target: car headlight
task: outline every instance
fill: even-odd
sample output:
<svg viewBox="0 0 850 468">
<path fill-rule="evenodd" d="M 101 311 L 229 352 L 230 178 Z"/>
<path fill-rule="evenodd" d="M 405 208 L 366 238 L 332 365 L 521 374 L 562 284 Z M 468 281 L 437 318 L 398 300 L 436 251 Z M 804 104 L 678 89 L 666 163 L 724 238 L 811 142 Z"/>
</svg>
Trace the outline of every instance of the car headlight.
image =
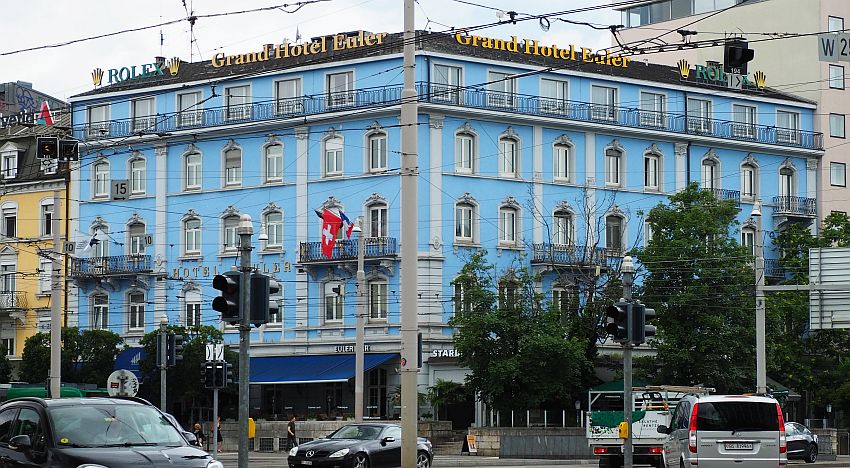
<svg viewBox="0 0 850 468">
<path fill-rule="evenodd" d="M 212 460 L 208 463 L 207 468 L 224 468 L 223 465 L 220 461 L 214 460 Z"/>
<path fill-rule="evenodd" d="M 349 453 L 349 449 L 347 448 L 343 448 L 329 455 L 329 458 L 337 458 L 342 457 L 348 454 Z"/>
<path fill-rule="evenodd" d="M 297 455 L 298 447 L 296 446 L 289 451 L 289 456 L 291 456 L 293 457 Z"/>
</svg>

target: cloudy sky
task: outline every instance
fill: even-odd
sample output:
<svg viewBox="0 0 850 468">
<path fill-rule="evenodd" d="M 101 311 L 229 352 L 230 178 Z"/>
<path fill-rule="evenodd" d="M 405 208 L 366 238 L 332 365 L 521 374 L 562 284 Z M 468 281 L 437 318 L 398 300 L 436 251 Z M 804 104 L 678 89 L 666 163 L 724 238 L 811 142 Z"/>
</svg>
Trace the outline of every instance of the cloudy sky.
<svg viewBox="0 0 850 468">
<path fill-rule="evenodd" d="M 112 0 L 88 0 L 80 2 L 47 0 L 29 0 L 3 3 L 4 35 L 0 44 L 0 83 L 19 80 L 33 83 L 34 88 L 62 100 L 92 88 L 90 73 L 96 67 L 106 69 L 152 62 L 156 55 L 190 60 L 190 34 L 188 21 L 181 21 L 161 28 L 165 44 L 160 46 L 160 27 L 62 46 L 11 54 L 9 52 L 184 19 L 189 10 L 198 16 L 280 5 L 287 0 L 184 0 L 167 0 L 118 1 Z M 281 42 L 285 37 L 294 40 L 297 29 L 304 40 L 320 35 L 360 29 L 375 32 L 400 32 L 402 28 L 402 0 L 328 0 L 307 5 L 294 12 L 295 7 L 258 12 L 198 19 L 194 27 L 195 42 L 192 48 L 191 61 L 209 60 L 217 51 L 233 54 L 256 50 L 263 44 Z M 455 0 L 417 0 L 416 26 L 434 31 L 493 23 L 504 17 L 497 9 L 533 15 L 610 4 L 610 0 L 469 0 L 489 9 Z M 479 31 L 481 35 L 506 38 L 515 35 L 560 44 L 574 44 L 596 49 L 610 46 L 610 32 L 554 21 L 547 33 L 543 31 L 535 20 L 492 27 Z M 563 17 L 603 25 L 620 23 L 620 13 L 605 8 L 593 11 Z"/>
</svg>

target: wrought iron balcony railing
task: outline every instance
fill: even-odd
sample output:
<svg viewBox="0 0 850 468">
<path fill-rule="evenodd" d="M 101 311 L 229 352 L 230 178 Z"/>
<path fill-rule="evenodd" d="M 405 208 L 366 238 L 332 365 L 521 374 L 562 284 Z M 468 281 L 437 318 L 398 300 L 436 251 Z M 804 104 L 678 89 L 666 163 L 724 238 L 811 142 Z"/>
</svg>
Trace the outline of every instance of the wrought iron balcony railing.
<svg viewBox="0 0 850 468">
<path fill-rule="evenodd" d="M 777 196 L 773 197 L 774 215 L 781 216 L 791 216 L 798 217 L 813 218 L 817 216 L 817 203 L 815 198 L 811 198 L 790 196 Z"/>
<path fill-rule="evenodd" d="M 717 199 L 722 201 L 729 200 L 734 201 L 736 206 L 740 206 L 741 196 L 740 191 L 734 190 L 725 189 L 717 188 L 701 188 L 700 190 L 704 192 L 710 192 L 714 194 Z"/>
<path fill-rule="evenodd" d="M 612 267 L 617 265 L 622 259 L 623 253 L 621 249 L 612 249 L 589 246 L 565 244 L 539 243 L 533 245 L 532 264 L 549 264 L 559 266 L 591 266 Z"/>
<path fill-rule="evenodd" d="M 358 239 L 351 239 L 349 240 L 337 240 L 330 259 L 325 256 L 322 250 L 322 242 L 301 242 L 299 248 L 299 255 L 300 263 L 339 261 L 356 261 L 358 257 Z M 394 257 L 398 254 L 396 237 L 368 237 L 365 241 L 365 245 L 364 258 L 369 259 Z"/>
<path fill-rule="evenodd" d="M 711 136 L 721 138 L 811 149 L 823 149 L 823 133 L 783 129 L 772 126 L 756 125 L 713 119 L 706 119 L 665 112 L 648 111 L 632 107 L 623 107 L 487 90 L 478 88 L 449 86 L 442 84 L 419 82 L 417 86 L 419 102 L 498 111 L 516 114 L 559 118 L 570 121 L 602 123 L 631 128 L 646 128 L 675 133 Z M 401 85 L 390 86 L 264 101 L 235 106 L 159 114 L 146 121 L 146 128 L 140 129 L 139 122 L 129 118 L 74 126 L 74 136 L 82 140 L 124 137 L 135 134 L 158 134 L 184 129 L 214 127 L 240 122 L 260 122 L 315 115 L 342 110 L 380 108 L 401 103 Z"/>
<path fill-rule="evenodd" d="M 784 267 L 780 263 L 779 259 L 765 259 L 764 267 L 765 277 L 770 278 L 779 279 L 784 278 L 786 272 Z"/>
<path fill-rule="evenodd" d="M 122 255 L 120 256 L 92 257 L 93 258 L 71 258 L 71 265 L 70 276 L 74 278 L 132 275 L 144 273 L 148 273 L 152 271 L 152 263 L 150 255 Z"/>
<path fill-rule="evenodd" d="M 0 291 L 0 309 L 26 309 L 28 304 L 27 302 L 26 293 L 22 291 Z"/>
</svg>

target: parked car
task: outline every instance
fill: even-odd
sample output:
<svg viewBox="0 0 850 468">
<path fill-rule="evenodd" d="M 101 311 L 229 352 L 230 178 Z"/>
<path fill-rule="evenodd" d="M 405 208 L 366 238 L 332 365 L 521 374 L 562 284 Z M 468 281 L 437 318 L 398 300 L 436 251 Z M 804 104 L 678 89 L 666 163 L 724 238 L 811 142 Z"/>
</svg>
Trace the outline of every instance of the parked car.
<svg viewBox="0 0 850 468">
<path fill-rule="evenodd" d="M 352 424 L 344 426 L 324 438 L 314 440 L 292 448 L 289 453 L 288 462 L 290 468 L 301 467 L 334 468 L 395 468 L 401 466 L 401 427 L 395 424 L 365 423 L 363 424 Z M 431 442 L 419 436 L 417 446 L 417 468 L 430 468 L 433 455 Z"/>
<path fill-rule="evenodd" d="M 670 468 L 697 466 L 701 468 L 714 468 L 734 466 L 739 463 L 749 468 L 773 468 L 787 464 L 786 452 L 788 447 L 782 411 L 776 399 L 763 396 L 735 395 L 688 395 L 680 399 L 671 420 L 671 427 L 659 426 L 658 432 L 667 434 L 663 448 L 664 465 Z"/>
<path fill-rule="evenodd" d="M 81 466 L 135 466 L 181 468 L 223 468 L 222 464 L 203 451 L 190 445 L 162 412 L 142 399 L 92 398 L 76 398 L 46 399 L 35 397 L 25 397 L 7 401 L 0 406 L 0 448 L 1 466 L 15 466 L 65 468 L 77 468 Z"/>
<path fill-rule="evenodd" d="M 794 422 L 789 422 L 785 424 L 785 430 L 788 450 L 787 455 L 787 459 L 801 459 L 808 463 L 813 463 L 817 461 L 819 444 L 817 435 L 813 433 L 804 425 Z"/>
</svg>

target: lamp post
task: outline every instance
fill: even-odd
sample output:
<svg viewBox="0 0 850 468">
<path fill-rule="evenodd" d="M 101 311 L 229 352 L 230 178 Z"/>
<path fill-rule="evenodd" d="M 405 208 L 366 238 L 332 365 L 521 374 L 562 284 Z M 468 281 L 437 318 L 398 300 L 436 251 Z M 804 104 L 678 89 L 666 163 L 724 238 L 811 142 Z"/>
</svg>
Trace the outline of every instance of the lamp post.
<svg viewBox="0 0 850 468">
<path fill-rule="evenodd" d="M 251 217 L 247 214 L 242 214 L 237 229 L 237 234 L 240 240 L 239 250 L 240 254 L 241 290 L 240 299 L 242 303 L 240 308 L 241 312 L 239 331 L 240 336 L 239 347 L 239 374 L 238 391 L 239 395 L 238 414 L 239 437 L 238 442 L 238 468 L 248 468 L 248 435 L 249 397 L 249 368 L 250 362 L 249 358 L 250 340 L 250 285 L 251 267 L 250 263 L 252 247 L 253 226 Z"/>
<path fill-rule="evenodd" d="M 364 415 L 364 383 L 365 323 L 366 306 L 365 302 L 365 234 L 362 229 L 363 219 L 361 215 L 358 219 L 353 231 L 358 233 L 358 267 L 356 275 L 357 287 L 357 294 L 355 330 L 355 422 L 362 422 Z"/>
<path fill-rule="evenodd" d="M 764 288 L 765 284 L 765 272 L 764 249 L 762 240 L 761 201 L 757 200 L 754 205 L 751 216 L 755 222 L 756 229 L 754 242 L 755 254 L 755 269 L 756 335 L 756 394 L 763 394 L 767 393 L 766 380 L 766 313 Z"/>
<path fill-rule="evenodd" d="M 627 425 L 627 435 L 625 440 L 623 449 L 624 461 L 624 468 L 633 468 L 633 460 L 632 425 L 634 403 L 632 392 L 632 344 L 627 340 L 623 345 L 624 371 L 624 410 L 625 421 Z M 623 297 L 625 301 L 631 302 L 632 296 L 632 289 L 635 271 L 633 261 L 631 256 L 624 256 L 621 268 L 623 288 Z M 629 320 L 631 320 L 631 314 L 629 314 Z"/>
</svg>

